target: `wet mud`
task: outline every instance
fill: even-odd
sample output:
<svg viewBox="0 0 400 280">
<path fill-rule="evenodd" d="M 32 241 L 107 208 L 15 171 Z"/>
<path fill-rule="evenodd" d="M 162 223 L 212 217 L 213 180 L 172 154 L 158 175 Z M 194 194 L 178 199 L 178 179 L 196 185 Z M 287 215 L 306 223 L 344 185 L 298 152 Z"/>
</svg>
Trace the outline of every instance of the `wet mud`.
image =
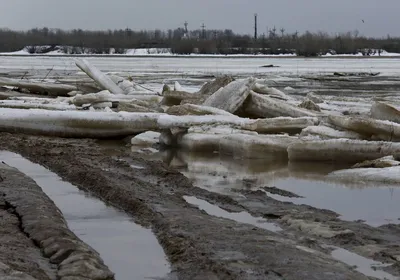
<svg viewBox="0 0 400 280">
<path fill-rule="evenodd" d="M 45 166 L 66 180 L 126 212 L 134 218 L 135 222 L 152 229 L 170 261 L 172 272 L 168 279 L 382 279 L 389 274 L 396 279 L 400 274 L 398 255 L 399 255 L 400 238 L 397 227 L 373 227 L 361 222 L 344 221 L 333 211 L 319 209 L 306 205 L 298 205 L 273 199 L 266 191 L 247 189 L 237 190 L 234 196 L 213 192 L 194 186 L 190 180 L 174 169 L 167 166 L 162 161 L 151 161 L 125 147 L 115 148 L 90 140 L 77 140 L 1 134 L 0 141 L 3 148 L 18 153 L 34 162 Z M 357 270 L 348 260 L 332 255 L 336 248 L 342 248 L 357 255 L 387 265 L 376 268 L 383 273 L 371 276 L 361 270 Z M 263 222 L 273 224 L 274 227 L 261 226 Z M 234 213 L 242 213 L 239 220 L 235 217 Z M 254 224 L 254 219 L 259 219 L 260 225 Z"/>
<path fill-rule="evenodd" d="M 3 209 L 0 209 L 2 217 L 1 235 L 2 243 L 0 247 L 1 264 L 4 264 L 2 279 L 53 279 L 66 280 L 76 277 L 75 279 L 85 279 L 112 280 L 114 275 L 103 262 L 98 253 L 79 239 L 69 230 L 62 214 L 52 201 L 33 180 L 15 169 L 2 162 L 0 166 L 0 192 Z"/>
<path fill-rule="evenodd" d="M 79 189 L 68 182 L 62 181 L 60 177 L 40 165 L 35 164 L 15 153 L 2 151 L 0 155 L 0 159 L 32 179 L 55 204 L 62 213 L 69 229 L 79 238 L 98 252 L 101 258 L 111 271 L 115 272 L 115 279 L 121 280 L 142 279 L 149 279 L 167 276 L 170 270 L 166 257 L 156 238 L 150 229 L 146 229 L 135 223 L 129 215 L 105 204 L 104 202 Z"/>
</svg>

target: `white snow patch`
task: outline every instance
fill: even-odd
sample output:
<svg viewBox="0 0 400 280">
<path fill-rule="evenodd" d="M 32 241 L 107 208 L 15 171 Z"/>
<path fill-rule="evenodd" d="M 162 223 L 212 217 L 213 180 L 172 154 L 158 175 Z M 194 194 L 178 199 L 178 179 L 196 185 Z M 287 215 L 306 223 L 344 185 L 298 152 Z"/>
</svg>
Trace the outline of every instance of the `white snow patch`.
<svg viewBox="0 0 400 280">
<path fill-rule="evenodd" d="M 138 56 L 153 55 L 164 55 L 171 56 L 172 54 L 171 49 L 167 48 L 139 48 L 137 49 L 130 49 L 126 50 L 126 55 Z"/>
</svg>

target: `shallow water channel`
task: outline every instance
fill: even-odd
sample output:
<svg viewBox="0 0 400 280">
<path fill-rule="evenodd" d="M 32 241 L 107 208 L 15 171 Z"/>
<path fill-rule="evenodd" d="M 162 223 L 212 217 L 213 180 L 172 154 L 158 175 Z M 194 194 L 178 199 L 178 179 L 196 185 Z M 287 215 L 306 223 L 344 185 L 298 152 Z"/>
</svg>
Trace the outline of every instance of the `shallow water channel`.
<svg viewBox="0 0 400 280">
<path fill-rule="evenodd" d="M 297 204 L 307 204 L 322 209 L 327 209 L 340 213 L 342 220 L 363 220 L 368 224 L 375 226 L 391 223 L 400 223 L 400 204 L 400 189 L 394 186 L 368 184 L 360 182 L 349 184 L 326 182 L 324 176 L 330 172 L 340 169 L 350 167 L 341 165 L 304 163 L 295 165 L 276 158 L 258 160 L 234 159 L 230 157 L 217 154 L 196 154 L 179 151 L 159 151 L 145 148 L 138 150 L 145 158 L 164 161 L 168 165 L 178 169 L 196 185 L 209 191 L 232 196 L 237 195 L 236 189 L 248 189 L 259 190 L 263 187 L 276 187 L 299 195 L 302 198 L 292 198 L 266 192 L 267 195 L 277 200 L 291 202 Z M 399 278 L 379 269 L 391 265 L 377 262 L 341 248 L 335 247 L 332 252 L 332 257 L 349 265 L 354 266 L 356 270 L 368 276 L 384 280 L 398 280 Z M 261 218 L 253 217 L 248 212 L 236 213 L 230 213 L 206 201 L 193 197 L 183 197 L 186 201 L 211 215 L 249 224 L 278 233 L 282 230 L 280 227 Z M 138 151 L 133 146 L 132 151 Z"/>
<path fill-rule="evenodd" d="M 295 165 L 275 159 L 255 160 L 246 160 L 234 159 L 216 154 L 204 155 L 189 154 L 180 152 L 168 164 L 175 166 L 199 187 L 215 192 L 231 195 L 235 195 L 235 189 L 248 189 L 257 190 L 263 187 L 273 187 L 292 192 L 302 197 L 300 198 L 291 198 L 266 192 L 268 196 L 278 200 L 290 202 L 297 204 L 306 204 L 317 208 L 331 210 L 341 215 L 341 219 L 350 221 L 361 220 L 372 226 L 379 226 L 391 223 L 400 224 L 400 187 L 393 185 L 383 185 L 358 182 L 350 184 L 338 183 L 326 180 L 324 176 L 335 170 L 347 167 L 322 164 L 303 163 Z"/>
<path fill-rule="evenodd" d="M 18 169 L 23 173 L 32 178 L 55 203 L 64 215 L 70 229 L 82 240 L 99 252 L 104 261 L 115 274 L 115 280 L 150 279 L 160 279 L 168 275 L 170 268 L 163 250 L 150 229 L 144 228 L 137 224 L 126 214 L 112 207 L 82 191 L 68 182 L 63 181 L 60 177 L 40 165 L 33 163 L 19 155 L 12 152 L 0 151 L 0 159 L 9 165 Z"/>
<path fill-rule="evenodd" d="M 323 177 L 330 172 L 350 166 L 341 165 L 304 163 L 300 164 L 288 164 L 287 160 L 280 160 L 276 158 L 259 160 L 237 159 L 217 154 L 196 154 L 179 151 L 168 151 L 158 152 L 145 148 L 143 156 L 149 159 L 164 161 L 167 165 L 176 168 L 192 181 L 194 185 L 210 191 L 232 196 L 238 195 L 236 190 L 241 189 L 259 190 L 263 187 L 274 187 L 291 192 L 302 197 L 300 198 L 292 198 L 266 192 L 267 195 L 277 200 L 310 205 L 322 209 L 327 209 L 337 212 L 343 220 L 363 220 L 371 226 L 379 226 L 390 223 L 400 223 L 400 188 L 394 186 L 370 184 L 359 182 L 348 184 L 328 182 Z M 368 276 L 384 280 L 398 280 L 399 278 L 379 269 L 391 265 L 377 262 L 341 248 L 334 247 L 332 253 L 332 257 L 349 265 L 354 266 L 356 270 Z M 230 213 L 206 201 L 193 197 L 183 197 L 186 201 L 211 215 L 246 223 L 278 233 L 282 230 L 277 225 L 253 216 L 246 212 L 238 213 Z"/>
<path fill-rule="evenodd" d="M 279 226 L 269 222 L 266 219 L 254 217 L 247 212 L 233 213 L 224 210 L 219 207 L 209 203 L 206 201 L 199 199 L 195 197 L 183 196 L 186 202 L 197 207 L 201 210 L 203 210 L 208 214 L 214 216 L 236 221 L 236 222 L 254 225 L 254 226 L 274 232 L 278 232 L 282 230 Z"/>
<path fill-rule="evenodd" d="M 230 157 L 217 154 L 196 154 L 179 151 L 169 151 L 157 152 L 144 149 L 143 157 L 154 160 L 162 160 L 168 165 L 177 169 L 192 181 L 194 185 L 212 192 L 233 196 L 237 195 L 238 189 L 259 190 L 263 187 L 274 187 L 297 194 L 300 198 L 292 198 L 266 192 L 267 195 L 277 200 L 301 204 L 306 204 L 317 208 L 331 210 L 341 215 L 342 220 L 354 221 L 361 220 L 370 225 L 375 227 L 391 223 L 400 225 L 400 186 L 361 182 L 347 183 L 340 183 L 333 181 L 328 181 L 325 177 L 329 172 L 350 167 L 345 165 L 337 165 L 318 163 L 310 163 L 288 164 L 287 159 L 271 158 L 253 160 L 247 159 L 234 159 Z"/>
</svg>

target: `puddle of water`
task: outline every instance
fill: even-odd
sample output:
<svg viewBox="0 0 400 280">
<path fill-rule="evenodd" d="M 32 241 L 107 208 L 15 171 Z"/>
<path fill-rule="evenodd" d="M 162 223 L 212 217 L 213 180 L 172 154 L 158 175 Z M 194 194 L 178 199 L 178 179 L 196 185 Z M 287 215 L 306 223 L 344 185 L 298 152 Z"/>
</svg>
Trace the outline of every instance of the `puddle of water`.
<svg viewBox="0 0 400 280">
<path fill-rule="evenodd" d="M 233 213 L 228 212 L 224 210 L 219 207 L 209 203 L 209 202 L 199 199 L 195 197 L 187 196 L 182 197 L 185 199 L 187 203 L 197 206 L 201 210 L 207 211 L 207 214 L 218 217 L 229 219 L 241 223 L 249 224 L 257 227 L 271 231 L 276 232 L 280 231 L 281 229 L 280 227 L 262 218 L 256 218 L 252 216 L 247 212 Z"/>
<path fill-rule="evenodd" d="M 341 248 L 336 248 L 332 253 L 332 257 L 337 260 L 345 263 L 351 266 L 355 266 L 355 269 L 359 272 L 365 275 L 370 277 L 374 277 L 378 279 L 387 280 L 399 280 L 400 278 L 392 275 L 384 271 L 377 269 L 390 266 L 390 264 L 385 264 L 368 259 L 356 254 Z"/>
<path fill-rule="evenodd" d="M 366 185 L 362 183 L 348 184 L 339 183 L 337 184 L 324 182 L 324 175 L 339 168 L 339 166 L 328 164 L 315 164 L 311 163 L 292 165 L 284 161 L 262 160 L 235 160 L 231 158 L 213 154 L 206 155 L 190 154 L 178 151 L 174 159 L 169 158 L 168 163 L 173 164 L 179 162 L 179 170 L 186 176 L 193 181 L 194 185 L 211 191 L 229 195 L 238 195 L 232 190 L 247 189 L 258 189 L 264 186 L 272 186 L 295 193 L 304 198 L 290 198 L 268 193 L 272 198 L 283 201 L 310 205 L 317 208 L 331 210 L 339 214 L 343 220 L 353 221 L 358 220 L 363 220 L 371 226 L 379 226 L 390 223 L 399 224 L 400 212 L 400 189 L 390 186 Z"/>
<path fill-rule="evenodd" d="M 71 184 L 64 181 L 59 177 L 42 166 L 33 163 L 17 154 L 2 151 L 0 155 L 0 159 L 9 165 L 18 169 L 33 179 L 54 202 L 64 215 L 70 229 L 82 240 L 99 252 L 104 261 L 115 274 L 117 280 L 146 279 L 159 279 L 169 274 L 170 268 L 162 248 L 151 231 L 138 225 L 126 214 L 106 205 L 101 201 L 88 195 Z"/>
<path fill-rule="evenodd" d="M 400 210 L 400 189 L 388 186 L 376 187 L 365 187 L 365 185 L 348 185 L 329 183 L 318 180 L 299 179 L 295 177 L 277 178 L 272 180 L 271 184 L 275 187 L 293 192 L 305 198 L 288 198 L 275 195 L 270 196 L 278 200 L 292 202 L 296 204 L 307 204 L 319 208 L 328 209 L 336 212 L 341 215 L 341 219 L 350 221 L 359 220 L 363 220 L 368 224 L 372 226 L 379 226 L 390 223 L 399 224 Z"/>
</svg>

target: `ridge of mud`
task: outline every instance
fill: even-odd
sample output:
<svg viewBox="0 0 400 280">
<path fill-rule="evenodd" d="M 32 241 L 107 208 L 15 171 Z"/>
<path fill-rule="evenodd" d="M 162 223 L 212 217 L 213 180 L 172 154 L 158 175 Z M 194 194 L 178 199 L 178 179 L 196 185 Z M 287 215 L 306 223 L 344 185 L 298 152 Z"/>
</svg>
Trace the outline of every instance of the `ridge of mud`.
<svg viewBox="0 0 400 280">
<path fill-rule="evenodd" d="M 17 170 L 2 163 L 0 166 L 0 176 L 2 179 L 0 183 L 0 190 L 3 194 L 3 199 L 8 210 L 8 212 L 12 212 L 18 222 L 19 233 L 25 236 L 40 253 L 35 259 L 55 265 L 55 271 L 46 270 L 46 272 L 57 274 L 57 279 L 62 280 L 72 277 L 85 277 L 98 280 L 109 280 L 113 279 L 113 274 L 104 264 L 97 252 L 83 242 L 68 229 L 66 222 L 58 208 L 33 180 Z M 38 279 L 54 279 L 56 276 L 46 276 L 44 271 L 42 275 L 38 275 Z M 39 247 L 43 255 L 47 260 L 41 257 Z M 9 256 L 6 252 L 5 257 Z M 4 263 L 9 264 L 6 260 Z"/>
<path fill-rule="evenodd" d="M 4 198 L 4 194 L 0 190 L 0 278 L 2 279 L 13 276 L 16 279 L 47 280 L 54 279 L 56 271 L 41 255 L 40 249 L 37 247 L 21 229 L 21 222 L 13 207 L 8 204 Z"/>
<path fill-rule="evenodd" d="M 208 215 L 203 211 L 186 203 L 182 195 L 193 195 L 210 200 L 230 211 L 243 211 L 243 204 L 223 195 L 219 195 L 194 187 L 188 179 L 178 172 L 170 169 L 160 163 L 144 161 L 137 155 L 122 149 L 110 155 L 105 154 L 103 149 L 92 140 L 76 140 L 3 134 L 0 137 L 0 143 L 6 148 L 47 167 L 72 183 L 132 214 L 138 223 L 150 225 L 168 256 L 179 279 L 359 279 L 369 279 L 348 266 L 332 259 L 329 255 L 321 253 L 316 254 L 296 247 L 297 241 L 290 239 L 286 236 L 233 221 Z M 133 169 L 124 161 L 134 157 L 145 169 Z"/>
</svg>

